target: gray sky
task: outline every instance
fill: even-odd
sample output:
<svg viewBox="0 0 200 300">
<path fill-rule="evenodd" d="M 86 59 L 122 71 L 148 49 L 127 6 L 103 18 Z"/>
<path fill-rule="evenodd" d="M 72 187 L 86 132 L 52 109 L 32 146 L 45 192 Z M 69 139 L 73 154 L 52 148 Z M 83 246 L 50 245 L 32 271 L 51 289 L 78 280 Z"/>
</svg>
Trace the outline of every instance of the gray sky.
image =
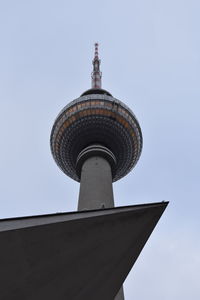
<svg viewBox="0 0 200 300">
<path fill-rule="evenodd" d="M 92 69 L 93 45 L 97 40 L 100 44 L 101 69 L 103 73 L 103 87 L 109 91 L 117 98 L 125 102 L 135 113 L 140 123 L 144 139 L 144 146 L 141 158 L 134 170 L 126 177 L 114 184 L 115 201 L 117 206 L 169 200 L 170 204 L 164 214 L 127 279 L 125 285 L 126 300 L 138 299 L 167 300 L 198 300 L 200 296 L 199 277 L 200 264 L 199 217 L 200 205 L 199 201 L 200 145 L 199 133 L 200 65 L 200 20 L 199 16 L 200 2 L 193 0 L 126 0 L 122 1 L 106 0 L 97 1 L 41 0 L 27 1 L 1 0 L 0 5 L 0 109 L 1 113 L 0 124 L 1 143 L 0 152 L 0 200 L 0 218 L 8 217 L 39 214 L 76 210 L 79 184 L 66 177 L 57 167 L 51 156 L 49 145 L 50 132 L 55 118 L 63 106 L 90 87 L 90 74 Z"/>
</svg>

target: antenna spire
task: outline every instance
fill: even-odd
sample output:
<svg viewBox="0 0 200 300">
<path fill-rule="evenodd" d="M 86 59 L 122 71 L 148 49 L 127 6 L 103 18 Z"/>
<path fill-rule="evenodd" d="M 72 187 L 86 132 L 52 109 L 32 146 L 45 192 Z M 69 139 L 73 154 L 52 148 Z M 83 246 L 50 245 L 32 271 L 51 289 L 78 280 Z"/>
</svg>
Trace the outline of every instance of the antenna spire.
<svg viewBox="0 0 200 300">
<path fill-rule="evenodd" d="M 92 78 L 92 88 L 97 88 L 101 89 L 101 81 L 102 73 L 100 71 L 100 62 L 101 62 L 98 55 L 98 48 L 99 44 L 97 43 L 95 43 L 95 49 L 94 58 L 92 64 L 93 62 L 93 71 L 91 76 Z"/>
</svg>

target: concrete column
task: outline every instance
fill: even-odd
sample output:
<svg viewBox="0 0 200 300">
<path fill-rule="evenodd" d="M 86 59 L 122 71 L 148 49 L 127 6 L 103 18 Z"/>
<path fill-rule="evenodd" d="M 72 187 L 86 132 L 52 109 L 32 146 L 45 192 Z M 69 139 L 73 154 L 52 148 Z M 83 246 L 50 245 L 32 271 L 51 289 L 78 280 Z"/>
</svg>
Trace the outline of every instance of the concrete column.
<svg viewBox="0 0 200 300">
<path fill-rule="evenodd" d="M 85 210 L 107 208 L 114 207 L 114 203 L 112 183 L 112 174 L 110 164 L 102 157 L 94 156 L 87 159 L 82 166 L 81 175 L 80 190 L 79 195 L 78 210 Z"/>
<path fill-rule="evenodd" d="M 78 210 L 89 210 L 94 209 L 109 208 L 114 207 L 114 201 L 112 183 L 112 173 L 110 164 L 105 158 L 98 156 L 93 156 L 87 159 L 86 159 L 82 166 L 81 172 L 81 176 L 79 197 L 78 206 Z M 124 300 L 123 286 L 120 290 L 114 300 Z"/>
</svg>

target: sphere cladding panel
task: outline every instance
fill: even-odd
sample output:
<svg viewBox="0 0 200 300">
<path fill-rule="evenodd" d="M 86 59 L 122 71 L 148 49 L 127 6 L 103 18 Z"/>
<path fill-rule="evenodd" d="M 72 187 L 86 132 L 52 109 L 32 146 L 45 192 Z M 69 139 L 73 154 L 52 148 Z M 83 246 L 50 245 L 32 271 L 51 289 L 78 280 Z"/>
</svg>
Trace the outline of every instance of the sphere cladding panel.
<svg viewBox="0 0 200 300">
<path fill-rule="evenodd" d="M 64 173 L 77 181 L 81 181 L 76 170 L 76 161 L 79 154 L 84 148 L 92 144 L 101 144 L 105 146 L 113 152 L 117 161 L 116 167 L 113 173 L 113 182 L 121 178 L 131 171 L 137 162 L 140 156 L 142 148 L 142 136 L 140 127 L 136 118 L 130 109 L 122 102 L 108 95 L 93 94 L 89 95 L 83 96 L 74 100 L 64 107 L 56 119 L 51 132 L 51 150 L 54 158 L 57 164 Z"/>
</svg>

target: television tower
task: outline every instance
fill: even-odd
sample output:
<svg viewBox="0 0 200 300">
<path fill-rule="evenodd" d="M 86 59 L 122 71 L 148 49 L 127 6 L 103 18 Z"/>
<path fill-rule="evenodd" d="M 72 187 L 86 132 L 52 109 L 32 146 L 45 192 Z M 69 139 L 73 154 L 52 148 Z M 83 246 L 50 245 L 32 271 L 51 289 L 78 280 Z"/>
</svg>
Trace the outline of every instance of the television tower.
<svg viewBox="0 0 200 300">
<path fill-rule="evenodd" d="M 114 203 L 112 182 L 118 180 L 131 171 L 136 164 L 140 156 L 142 148 L 142 133 L 138 122 L 132 111 L 122 102 L 114 97 L 107 91 L 101 88 L 101 82 L 102 74 L 100 70 L 100 61 L 98 51 L 98 43 L 95 43 L 95 50 L 93 62 L 92 81 L 92 88 L 86 91 L 78 98 L 66 105 L 60 113 L 54 123 L 51 135 L 51 150 L 54 158 L 57 164 L 64 173 L 80 183 L 80 188 L 78 206 L 78 210 L 88 210 L 114 207 Z M 122 290 L 115 299 L 124 299 Z"/>
</svg>

